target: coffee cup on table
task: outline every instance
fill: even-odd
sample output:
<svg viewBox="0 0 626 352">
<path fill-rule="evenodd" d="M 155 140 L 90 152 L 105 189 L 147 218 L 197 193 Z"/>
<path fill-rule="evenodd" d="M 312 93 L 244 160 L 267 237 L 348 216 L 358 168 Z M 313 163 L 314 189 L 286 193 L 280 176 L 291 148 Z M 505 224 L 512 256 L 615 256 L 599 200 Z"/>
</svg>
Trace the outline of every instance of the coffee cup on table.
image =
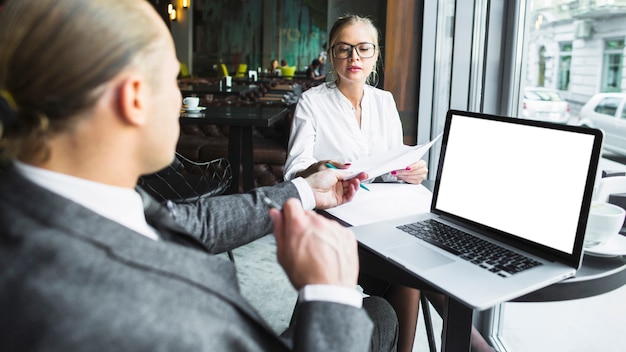
<svg viewBox="0 0 626 352">
<path fill-rule="evenodd" d="M 223 79 L 225 88 L 229 88 L 232 87 L 232 77 L 230 76 L 225 76 Z"/>
<path fill-rule="evenodd" d="M 626 193 L 615 193 L 617 194 L 613 194 L 609 195 L 608 202 L 609 203 L 616 205 L 624 209 L 626 209 Z M 626 219 L 622 226 L 622 230 L 625 230 L 626 224 Z"/>
<path fill-rule="evenodd" d="M 187 97 L 183 99 L 183 104 L 186 109 L 191 110 L 197 110 L 199 105 L 199 98 L 197 97 Z"/>
<path fill-rule="evenodd" d="M 624 222 L 626 215 L 626 210 L 616 205 L 604 202 L 592 202 L 586 227 L 584 246 L 587 247 L 593 247 L 608 242 L 614 236 L 618 236 Z"/>
</svg>

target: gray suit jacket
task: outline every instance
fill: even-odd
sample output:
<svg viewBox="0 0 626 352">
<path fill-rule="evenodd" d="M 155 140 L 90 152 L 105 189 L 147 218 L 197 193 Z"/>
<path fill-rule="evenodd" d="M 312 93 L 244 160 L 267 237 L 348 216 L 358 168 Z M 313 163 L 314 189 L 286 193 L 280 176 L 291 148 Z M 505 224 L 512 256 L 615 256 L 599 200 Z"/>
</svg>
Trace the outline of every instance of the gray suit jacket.
<svg viewBox="0 0 626 352">
<path fill-rule="evenodd" d="M 259 202 L 257 193 L 208 199 L 197 207 L 183 206 L 176 208 L 178 220 L 200 236 L 203 243 L 191 248 L 174 243 L 194 240 L 179 240 L 182 231 L 165 215 L 156 227 L 160 232 L 168 232 L 175 242 L 153 241 L 56 194 L 43 189 L 21 177 L 11 166 L 0 172 L 0 322 L 0 351 L 71 351 L 94 350 L 141 351 L 279 351 L 294 350 L 345 351 L 368 350 L 373 325 L 364 310 L 328 302 L 309 302 L 301 304 L 292 341 L 280 338 L 240 294 L 233 265 L 229 261 L 208 253 L 224 251 L 258 238 L 270 229 L 266 207 Z M 286 183 L 272 188 L 267 194 L 278 202 L 297 194 L 293 185 Z"/>
</svg>

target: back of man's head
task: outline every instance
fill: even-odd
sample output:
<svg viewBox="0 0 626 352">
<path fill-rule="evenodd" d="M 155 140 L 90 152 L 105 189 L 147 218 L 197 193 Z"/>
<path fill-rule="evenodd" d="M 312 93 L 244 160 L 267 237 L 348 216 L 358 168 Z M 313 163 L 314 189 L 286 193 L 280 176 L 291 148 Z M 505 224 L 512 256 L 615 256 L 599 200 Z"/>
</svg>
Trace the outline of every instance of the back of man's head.
<svg viewBox="0 0 626 352">
<path fill-rule="evenodd" d="M 13 113 L 0 116 L 0 135 L 4 129 L 5 140 L 0 146 L 0 158 L 46 159 L 49 155 L 47 142 L 53 135 L 73 128 L 76 118 L 85 118 L 83 112 L 93 107 L 103 90 L 103 85 L 128 67 L 145 64 L 141 58 L 149 52 L 159 33 L 146 14 L 146 7 L 151 6 L 144 0 L 8 0 L 0 17 L 0 92 Z"/>
</svg>

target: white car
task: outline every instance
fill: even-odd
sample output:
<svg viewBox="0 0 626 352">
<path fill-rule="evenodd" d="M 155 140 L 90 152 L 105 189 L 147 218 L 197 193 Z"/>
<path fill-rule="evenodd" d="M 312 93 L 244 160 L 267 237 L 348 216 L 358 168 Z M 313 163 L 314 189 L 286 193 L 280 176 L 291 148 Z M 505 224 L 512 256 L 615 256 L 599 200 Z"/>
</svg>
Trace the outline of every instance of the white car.
<svg viewBox="0 0 626 352">
<path fill-rule="evenodd" d="M 603 131 L 604 136 L 603 147 L 607 150 L 622 155 L 626 155 L 626 93 L 598 93 L 591 98 L 581 109 L 577 120 L 573 121 L 573 124 L 589 127 L 597 128 Z"/>
<path fill-rule="evenodd" d="M 568 123 L 570 116 L 570 107 L 568 102 L 563 99 L 559 91 L 551 89 L 539 87 L 526 87 L 524 90 L 522 116 L 520 117 L 527 119 L 544 121 L 564 124 Z"/>
</svg>

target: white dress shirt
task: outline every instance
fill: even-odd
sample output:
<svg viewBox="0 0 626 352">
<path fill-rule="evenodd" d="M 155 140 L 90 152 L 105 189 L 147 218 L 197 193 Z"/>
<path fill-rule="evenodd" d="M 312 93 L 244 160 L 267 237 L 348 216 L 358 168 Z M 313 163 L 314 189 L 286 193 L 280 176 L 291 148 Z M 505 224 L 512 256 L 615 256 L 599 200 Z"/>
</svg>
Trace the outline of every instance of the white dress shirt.
<svg viewBox="0 0 626 352">
<path fill-rule="evenodd" d="M 289 150 L 285 166 L 285 179 L 289 180 L 295 177 L 296 172 L 303 170 L 320 160 L 333 160 L 341 162 L 351 162 L 371 155 L 376 152 L 387 151 L 403 144 L 403 135 L 401 123 L 395 102 L 391 93 L 366 85 L 361 103 L 361 127 L 358 126 L 353 108 L 350 102 L 336 87 L 324 83 L 308 90 L 301 95 L 295 110 L 293 123 L 289 141 Z M 395 180 L 395 177 L 389 178 L 387 174 L 386 180 Z"/>
<path fill-rule="evenodd" d="M 143 202 L 140 195 L 133 189 L 113 186 L 87 180 L 60 173 L 47 170 L 16 161 L 16 169 L 29 180 L 40 186 L 75 202 L 144 236 L 154 240 L 160 239 L 154 228 L 147 224 L 144 211 Z"/>
</svg>

